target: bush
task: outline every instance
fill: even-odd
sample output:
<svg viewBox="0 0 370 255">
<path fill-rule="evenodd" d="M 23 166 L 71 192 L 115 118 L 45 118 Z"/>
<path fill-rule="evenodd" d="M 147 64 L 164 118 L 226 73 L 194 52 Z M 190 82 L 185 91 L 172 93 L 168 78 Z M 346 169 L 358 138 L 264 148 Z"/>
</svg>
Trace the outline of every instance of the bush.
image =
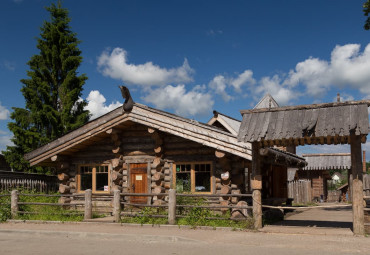
<svg viewBox="0 0 370 255">
<path fill-rule="evenodd" d="M 0 197 L 0 222 L 2 222 L 6 221 L 6 220 L 11 218 L 10 201 L 10 196 L 3 196 L 5 197 Z M 1 195 L 4 195 L 9 194 L 8 192 L 2 192 Z"/>
</svg>

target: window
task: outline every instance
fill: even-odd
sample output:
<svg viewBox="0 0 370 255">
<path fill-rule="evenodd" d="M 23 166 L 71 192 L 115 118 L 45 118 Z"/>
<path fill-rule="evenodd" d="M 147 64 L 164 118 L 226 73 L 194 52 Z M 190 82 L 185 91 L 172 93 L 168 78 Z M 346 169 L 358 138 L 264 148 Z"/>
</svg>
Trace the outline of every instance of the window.
<svg viewBox="0 0 370 255">
<path fill-rule="evenodd" d="M 211 192 L 211 163 L 178 163 L 174 165 L 174 180 L 176 187 L 177 192 Z"/>
<path fill-rule="evenodd" d="M 79 180 L 78 191 L 84 191 L 88 189 L 91 189 L 94 193 L 101 192 L 109 192 L 109 166 L 107 165 L 85 165 L 79 167 Z"/>
</svg>

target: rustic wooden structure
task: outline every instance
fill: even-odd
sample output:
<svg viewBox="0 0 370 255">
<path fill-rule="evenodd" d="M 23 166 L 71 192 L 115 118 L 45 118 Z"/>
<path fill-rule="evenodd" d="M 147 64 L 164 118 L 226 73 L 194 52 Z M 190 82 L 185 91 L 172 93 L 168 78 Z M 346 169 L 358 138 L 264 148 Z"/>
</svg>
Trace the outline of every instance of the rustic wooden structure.
<svg viewBox="0 0 370 255">
<path fill-rule="evenodd" d="M 25 159 L 32 165 L 54 166 L 58 172 L 58 177 L 61 182 L 59 191 L 63 194 L 83 193 L 90 189 L 93 194 L 113 194 L 114 190 L 118 190 L 122 193 L 151 194 L 164 194 L 153 196 L 136 196 L 130 197 L 130 204 L 148 204 L 160 205 L 167 204 L 169 199 L 167 194 L 171 188 L 176 188 L 178 192 L 186 192 L 202 194 L 224 194 L 225 196 L 211 202 L 223 205 L 237 204 L 240 197 L 229 198 L 228 194 L 244 194 L 250 192 L 250 174 L 252 155 L 250 143 L 238 143 L 236 135 L 219 127 L 201 123 L 140 104 L 126 98 L 127 103 L 125 107 L 120 107 L 53 141 L 25 155 Z M 267 149 L 262 152 L 262 156 L 271 168 L 275 166 L 280 167 L 290 164 L 294 166 L 300 165 L 305 160 L 295 155 L 273 149 Z M 123 88 L 124 95 L 130 95 Z M 74 197 L 70 203 L 76 203 Z"/>
<path fill-rule="evenodd" d="M 57 177 L 48 175 L 41 174 L 37 174 L 18 172 L 0 171 L 0 191 L 9 191 L 13 189 L 20 189 L 32 191 L 43 192 L 55 192 L 58 190 L 59 182 Z"/>
<path fill-rule="evenodd" d="M 258 148 L 270 146 L 295 146 L 309 144 L 345 144 L 349 143 L 351 147 L 351 169 L 353 177 L 353 230 L 355 234 L 364 234 L 364 212 L 363 208 L 361 142 L 365 142 L 369 130 L 368 107 L 370 104 L 370 100 L 363 100 L 361 101 L 355 101 L 308 105 L 293 106 L 273 108 L 246 110 L 241 111 L 243 119 L 238 136 L 239 141 L 252 143 L 252 151 L 257 151 Z M 253 179 L 260 183 L 260 174 L 261 170 L 258 156 L 253 158 L 252 164 L 253 174 Z M 254 186 L 254 191 L 258 200 L 261 184 Z"/>
<path fill-rule="evenodd" d="M 326 200 L 328 195 L 327 181 L 332 179 L 329 172 L 331 170 L 346 170 L 349 174 L 351 167 L 351 153 L 323 153 L 321 154 L 304 154 L 301 156 L 307 160 L 307 166 L 302 169 L 297 171 L 298 179 L 304 179 L 311 180 L 312 184 L 312 199 L 319 201 L 322 195 L 324 200 Z"/>
</svg>

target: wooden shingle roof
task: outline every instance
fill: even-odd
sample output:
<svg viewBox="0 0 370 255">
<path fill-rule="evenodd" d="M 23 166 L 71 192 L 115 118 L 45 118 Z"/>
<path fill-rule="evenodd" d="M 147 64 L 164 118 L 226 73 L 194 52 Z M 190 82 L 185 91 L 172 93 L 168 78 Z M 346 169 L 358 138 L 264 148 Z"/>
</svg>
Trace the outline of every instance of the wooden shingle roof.
<svg viewBox="0 0 370 255">
<path fill-rule="evenodd" d="M 216 122 L 219 122 L 225 129 L 231 133 L 236 136 L 238 133 L 241 124 L 241 120 L 237 120 L 231 117 L 216 111 L 213 111 L 214 115 L 207 123 L 207 124 L 212 125 Z"/>
<path fill-rule="evenodd" d="M 327 153 L 323 154 L 303 154 L 302 157 L 306 159 L 307 163 L 308 163 L 306 167 L 303 168 L 303 170 L 324 170 L 347 169 L 351 169 L 351 154 L 349 153 L 334 153 L 330 154 Z"/>
<path fill-rule="evenodd" d="M 158 130 L 167 133 L 184 138 L 188 140 L 193 141 L 218 150 L 226 152 L 251 160 L 251 147 L 250 143 L 241 143 L 237 141 L 236 135 L 231 134 L 216 127 L 193 120 L 185 118 L 166 112 L 146 106 L 141 104 L 135 103 L 131 112 L 122 112 L 122 106 L 100 117 L 89 122 L 83 126 L 25 155 L 25 159 L 29 161 L 32 166 L 49 159 L 54 155 L 58 154 L 83 142 L 92 139 L 100 134 L 104 134 L 106 131 L 123 123 L 129 121 L 147 126 Z"/>
<path fill-rule="evenodd" d="M 370 100 L 363 100 L 361 101 L 340 102 L 332 103 L 307 105 L 247 110 L 241 111 L 243 118 L 238 137 L 238 141 L 249 142 L 259 142 L 263 146 L 269 146 L 276 145 L 280 146 L 312 144 L 336 144 L 340 143 L 345 144 L 349 142 L 348 140 L 351 130 L 362 137 L 362 142 L 366 142 L 366 136 L 369 130 L 368 107 Z"/>
</svg>

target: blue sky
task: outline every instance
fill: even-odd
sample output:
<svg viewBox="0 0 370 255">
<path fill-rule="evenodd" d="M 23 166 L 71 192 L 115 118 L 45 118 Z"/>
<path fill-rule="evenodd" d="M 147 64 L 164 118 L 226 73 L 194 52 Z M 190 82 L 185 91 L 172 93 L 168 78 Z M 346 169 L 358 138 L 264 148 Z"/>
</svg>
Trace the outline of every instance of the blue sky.
<svg viewBox="0 0 370 255">
<path fill-rule="evenodd" d="M 63 6 L 69 9 L 72 29 L 82 42 L 79 46 L 84 60 L 78 72 L 88 75 L 82 98 L 89 100 L 89 109 L 95 117 L 117 107 L 122 101 L 117 85 L 126 84 L 130 89 L 135 101 L 204 122 L 211 118 L 213 109 L 241 120 L 239 110 L 252 108 L 266 93 L 270 93 L 281 105 L 294 105 L 334 101 L 338 92 L 342 94 L 343 100 L 358 100 L 370 97 L 370 32 L 363 29 L 364 17 L 362 11 L 363 0 L 322 0 L 302 1 L 298 0 L 262 1 L 125 1 L 63 0 Z M 1 79 L 0 108 L 0 150 L 4 149 L 11 135 L 6 127 L 12 107 L 24 107 L 24 100 L 20 90 L 22 85 L 19 80 L 26 77 L 27 63 L 32 55 L 37 53 L 35 38 L 39 36 L 39 28 L 45 20 L 49 20 L 49 14 L 43 7 L 50 5 L 51 1 L 43 0 L 1 0 L 0 5 L 0 75 Z M 349 147 L 307 146 L 298 152 L 346 151 Z M 363 147 L 370 151 L 370 144 Z"/>
</svg>

